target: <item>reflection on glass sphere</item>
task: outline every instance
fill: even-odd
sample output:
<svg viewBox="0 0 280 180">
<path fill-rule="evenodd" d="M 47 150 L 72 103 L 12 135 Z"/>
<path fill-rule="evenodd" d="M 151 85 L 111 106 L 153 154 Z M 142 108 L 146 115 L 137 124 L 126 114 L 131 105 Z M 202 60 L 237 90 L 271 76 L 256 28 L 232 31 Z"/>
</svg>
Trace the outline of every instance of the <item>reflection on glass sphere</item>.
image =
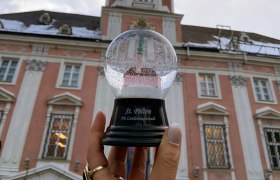
<svg viewBox="0 0 280 180">
<path fill-rule="evenodd" d="M 114 93 L 117 98 L 143 98 L 164 99 L 167 92 L 175 78 L 177 71 L 177 59 L 175 51 L 171 43 L 162 35 L 154 31 L 141 29 L 131 30 L 123 33 L 116 37 L 109 46 L 106 52 L 105 69 L 105 74 L 109 84 L 112 88 Z"/>
</svg>

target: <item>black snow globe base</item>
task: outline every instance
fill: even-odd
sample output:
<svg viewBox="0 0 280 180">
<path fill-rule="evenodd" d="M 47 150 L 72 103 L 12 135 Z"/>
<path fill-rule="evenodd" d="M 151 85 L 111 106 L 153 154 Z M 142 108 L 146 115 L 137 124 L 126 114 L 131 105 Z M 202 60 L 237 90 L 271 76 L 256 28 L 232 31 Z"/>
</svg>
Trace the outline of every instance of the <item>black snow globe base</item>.
<svg viewBox="0 0 280 180">
<path fill-rule="evenodd" d="M 118 146 L 135 146 L 154 147 L 159 146 L 162 137 L 164 132 L 168 125 L 168 122 L 165 109 L 165 105 L 164 100 L 158 99 L 134 98 L 122 98 L 118 99 L 115 99 L 114 107 L 111 119 L 110 124 L 106 131 L 105 137 L 101 143 L 105 145 Z"/>
</svg>

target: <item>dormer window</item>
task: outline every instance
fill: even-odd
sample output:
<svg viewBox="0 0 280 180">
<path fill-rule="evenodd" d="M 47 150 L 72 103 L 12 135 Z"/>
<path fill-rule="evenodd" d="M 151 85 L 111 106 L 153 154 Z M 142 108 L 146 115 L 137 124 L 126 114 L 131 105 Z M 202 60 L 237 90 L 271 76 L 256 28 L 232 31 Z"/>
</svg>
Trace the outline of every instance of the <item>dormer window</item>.
<svg viewBox="0 0 280 180">
<path fill-rule="evenodd" d="M 70 35 L 72 34 L 72 30 L 70 26 L 66 24 L 65 24 L 59 27 L 59 34 Z"/>
<path fill-rule="evenodd" d="M 47 12 L 43 13 L 39 18 L 39 23 L 46 25 L 50 24 L 51 22 L 51 18 L 49 13 Z"/>
</svg>

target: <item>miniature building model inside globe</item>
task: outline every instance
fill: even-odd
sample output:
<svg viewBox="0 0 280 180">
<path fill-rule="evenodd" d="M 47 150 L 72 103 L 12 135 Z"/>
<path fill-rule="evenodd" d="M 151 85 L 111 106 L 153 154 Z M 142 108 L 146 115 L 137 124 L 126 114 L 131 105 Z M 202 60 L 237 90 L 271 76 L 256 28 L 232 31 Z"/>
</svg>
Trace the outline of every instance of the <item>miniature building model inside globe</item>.
<svg viewBox="0 0 280 180">
<path fill-rule="evenodd" d="M 171 44 L 167 39 L 158 33 L 150 30 L 139 29 L 137 30 L 131 30 L 121 34 L 111 43 L 106 52 L 105 71 L 106 77 L 114 93 L 117 98 L 127 98 L 131 97 L 135 98 L 140 97 L 159 99 L 164 99 L 164 98 L 176 75 L 177 63 L 176 53 Z"/>
<path fill-rule="evenodd" d="M 113 90 L 116 97 L 110 124 L 106 131 L 105 137 L 102 144 L 117 146 L 158 146 L 161 140 L 163 134 L 168 125 L 167 114 L 166 116 L 164 99 L 167 92 L 176 76 L 177 68 L 177 57 L 172 45 L 167 39 L 158 33 L 150 30 L 139 29 L 125 32 L 119 35 L 109 46 L 106 53 L 105 70 L 105 74 L 109 84 Z"/>
</svg>

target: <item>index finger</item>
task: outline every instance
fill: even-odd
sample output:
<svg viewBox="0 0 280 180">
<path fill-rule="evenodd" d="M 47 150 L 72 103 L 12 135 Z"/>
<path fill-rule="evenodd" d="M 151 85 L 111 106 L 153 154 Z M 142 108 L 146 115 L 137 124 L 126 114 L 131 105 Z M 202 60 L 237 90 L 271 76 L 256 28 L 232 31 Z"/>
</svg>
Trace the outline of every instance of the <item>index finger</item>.
<svg viewBox="0 0 280 180">
<path fill-rule="evenodd" d="M 155 161 L 152 171 L 150 175 L 150 179 L 155 180 L 159 179 L 164 180 L 171 180 L 176 179 L 176 175 L 180 157 L 181 145 L 181 133 L 180 128 L 178 124 L 171 124 L 164 134 L 159 147 Z"/>
<path fill-rule="evenodd" d="M 89 145 L 87 154 L 87 158 L 89 170 L 92 170 L 100 166 L 108 165 L 108 161 L 104 154 L 103 150 L 104 148 L 101 142 L 104 136 L 105 123 L 106 119 L 104 113 L 100 112 L 98 112 L 91 128 L 89 141 Z M 110 180 L 114 179 L 108 167 L 106 167 L 98 171 L 93 175 L 95 180 Z"/>
</svg>

